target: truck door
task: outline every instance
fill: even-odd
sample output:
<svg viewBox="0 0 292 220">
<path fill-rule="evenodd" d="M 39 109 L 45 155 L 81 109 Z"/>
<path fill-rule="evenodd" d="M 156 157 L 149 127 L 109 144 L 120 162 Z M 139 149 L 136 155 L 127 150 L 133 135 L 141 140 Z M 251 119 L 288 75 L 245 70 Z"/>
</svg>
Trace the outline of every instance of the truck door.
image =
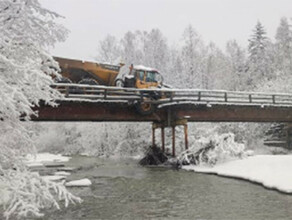
<svg viewBox="0 0 292 220">
<path fill-rule="evenodd" d="M 160 82 L 158 82 L 157 77 L 158 74 L 159 76 L 159 73 L 154 71 L 148 71 L 140 70 L 136 70 L 135 74 L 136 82 L 136 88 L 140 88 L 141 89 L 154 87 L 157 88 Z"/>
<path fill-rule="evenodd" d="M 143 70 L 136 70 L 135 77 L 136 75 L 136 88 L 145 89 L 143 88 L 148 88 L 146 84 L 145 83 L 145 71 Z"/>
</svg>

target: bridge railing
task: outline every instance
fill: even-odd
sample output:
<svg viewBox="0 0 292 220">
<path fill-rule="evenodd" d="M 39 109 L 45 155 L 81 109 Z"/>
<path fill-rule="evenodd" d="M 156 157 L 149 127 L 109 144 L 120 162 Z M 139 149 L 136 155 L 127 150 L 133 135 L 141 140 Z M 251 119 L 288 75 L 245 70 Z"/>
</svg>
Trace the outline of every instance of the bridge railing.
<svg viewBox="0 0 292 220">
<path fill-rule="evenodd" d="M 283 105 L 292 106 L 292 94 L 282 93 L 271 93 L 249 92 L 217 90 L 180 89 L 170 89 L 166 88 L 160 89 L 140 89 L 132 88 L 112 87 L 96 85 L 68 84 L 66 83 L 59 83 L 51 85 L 65 95 L 65 98 L 84 100 L 88 100 L 119 101 L 127 102 L 132 101 L 137 101 L 157 104 L 194 102 L 197 103 L 209 103 L 228 104 L 269 105 Z"/>
</svg>

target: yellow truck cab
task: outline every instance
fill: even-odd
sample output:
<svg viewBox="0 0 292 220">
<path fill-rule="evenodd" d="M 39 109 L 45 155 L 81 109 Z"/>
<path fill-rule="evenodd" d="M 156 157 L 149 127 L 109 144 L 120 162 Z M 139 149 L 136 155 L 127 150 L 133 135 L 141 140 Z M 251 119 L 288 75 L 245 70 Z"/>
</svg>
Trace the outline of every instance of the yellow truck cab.
<svg viewBox="0 0 292 220">
<path fill-rule="evenodd" d="M 140 65 L 135 66 L 131 65 L 130 67 L 130 71 L 123 76 L 123 79 L 124 87 L 133 87 L 141 89 L 152 88 L 157 88 L 161 87 L 162 83 L 162 77 L 160 73 L 155 69 L 147 67 Z"/>
<path fill-rule="evenodd" d="M 116 81 L 116 86 L 132 88 L 144 89 L 153 88 L 161 88 L 163 79 L 160 73 L 156 69 L 142 66 L 143 65 L 132 65 L 129 67 L 125 67 L 127 66 L 122 67 Z M 154 91 L 145 91 L 143 99 L 144 101 L 136 103 L 136 109 L 140 114 L 145 115 L 152 114 L 155 110 L 156 106 L 146 101 L 161 98 L 162 93 Z"/>
</svg>

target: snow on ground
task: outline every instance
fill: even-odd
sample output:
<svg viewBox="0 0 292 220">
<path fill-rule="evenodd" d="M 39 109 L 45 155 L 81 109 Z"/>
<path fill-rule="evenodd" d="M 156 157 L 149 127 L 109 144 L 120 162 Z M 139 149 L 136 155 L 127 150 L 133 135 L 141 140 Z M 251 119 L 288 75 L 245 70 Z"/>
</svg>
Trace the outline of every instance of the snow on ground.
<svg viewBox="0 0 292 220">
<path fill-rule="evenodd" d="M 76 170 L 76 168 L 72 167 L 59 167 L 57 170 L 61 172 L 62 171 L 66 172 L 70 172 Z"/>
<path fill-rule="evenodd" d="M 46 175 L 48 176 L 42 176 L 43 179 L 51 181 L 58 181 L 66 179 L 66 177 L 64 176 L 50 175 Z"/>
<path fill-rule="evenodd" d="M 76 180 L 68 182 L 65 183 L 65 186 L 90 186 L 92 184 L 90 180 L 86 178 L 83 179 L 77 180 Z"/>
<path fill-rule="evenodd" d="M 255 156 L 252 156 L 244 159 L 231 161 L 225 163 L 219 164 L 213 167 L 199 166 L 191 165 L 182 167 L 186 170 L 191 170 L 196 172 L 216 174 L 222 176 L 232 177 L 244 179 L 253 182 L 261 184 L 265 187 L 278 190 L 282 192 L 288 193 L 292 193 L 292 174 L 291 170 L 292 164 L 292 155 L 259 155 Z"/>
<path fill-rule="evenodd" d="M 55 172 L 54 175 L 59 176 L 67 176 L 71 175 L 71 173 L 64 171 L 57 171 L 59 172 Z"/>
<path fill-rule="evenodd" d="M 60 154 L 40 153 L 39 153 L 35 155 L 28 155 L 26 158 L 26 162 L 29 167 L 39 166 L 43 166 L 48 164 L 52 167 L 55 163 L 57 168 L 60 162 L 66 162 L 70 160 L 70 157 L 64 156 Z M 59 170 L 52 175 L 41 176 L 46 180 L 55 181 L 59 181 L 63 180 L 65 182 L 65 180 L 71 173 L 67 171 L 72 171 L 76 168 L 70 167 L 60 167 L 56 169 Z M 70 181 L 65 183 L 65 186 L 89 186 L 92 184 L 90 180 L 86 178 L 78 180 L 72 181 Z"/>
<path fill-rule="evenodd" d="M 37 162 L 26 162 L 27 166 L 30 167 L 40 167 L 44 165 L 43 163 Z"/>
<path fill-rule="evenodd" d="M 41 153 L 40 153 L 39 153 L 35 155 L 27 155 L 26 159 L 28 160 L 26 162 L 29 167 L 36 166 L 41 166 L 45 164 L 45 163 L 52 162 L 60 163 L 61 162 L 66 162 L 70 160 L 70 157 L 63 156 L 60 154 Z"/>
</svg>

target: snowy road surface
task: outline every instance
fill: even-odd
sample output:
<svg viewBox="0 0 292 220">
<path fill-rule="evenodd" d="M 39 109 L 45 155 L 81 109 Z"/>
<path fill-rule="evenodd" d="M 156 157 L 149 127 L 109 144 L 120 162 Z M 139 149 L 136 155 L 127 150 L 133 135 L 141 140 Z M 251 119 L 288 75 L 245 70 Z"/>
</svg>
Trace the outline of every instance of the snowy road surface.
<svg viewBox="0 0 292 220">
<path fill-rule="evenodd" d="M 278 190 L 282 192 L 288 193 L 292 193 L 292 174 L 291 170 L 292 164 L 292 155 L 256 155 L 258 156 L 253 156 L 240 160 L 231 161 L 224 163 L 213 166 L 215 167 L 199 166 L 190 165 L 188 166 L 183 166 L 183 169 L 203 173 L 207 173 L 216 174 L 222 176 L 232 177 L 244 179 L 253 182 L 261 184 L 265 187 Z"/>
</svg>

